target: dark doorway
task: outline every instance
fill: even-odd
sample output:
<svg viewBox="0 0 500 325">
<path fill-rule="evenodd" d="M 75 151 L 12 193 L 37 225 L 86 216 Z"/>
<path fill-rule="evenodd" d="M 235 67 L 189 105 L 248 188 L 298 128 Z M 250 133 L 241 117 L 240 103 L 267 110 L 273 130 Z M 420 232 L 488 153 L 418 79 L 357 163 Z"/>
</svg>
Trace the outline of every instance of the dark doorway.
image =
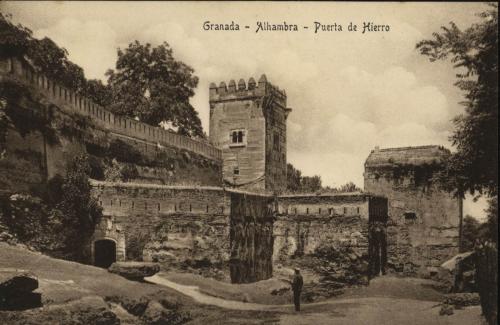
<svg viewBox="0 0 500 325">
<path fill-rule="evenodd" d="M 116 261 L 116 245 L 114 241 L 105 239 L 103 240 L 99 240 L 94 242 L 94 265 L 100 267 L 104 268 L 108 268 L 113 263 Z"/>
<path fill-rule="evenodd" d="M 378 197 L 370 197 L 369 202 L 369 222 L 368 226 L 369 230 L 369 274 L 370 278 L 386 273 L 387 255 L 387 236 L 388 202 L 386 198 Z"/>
</svg>

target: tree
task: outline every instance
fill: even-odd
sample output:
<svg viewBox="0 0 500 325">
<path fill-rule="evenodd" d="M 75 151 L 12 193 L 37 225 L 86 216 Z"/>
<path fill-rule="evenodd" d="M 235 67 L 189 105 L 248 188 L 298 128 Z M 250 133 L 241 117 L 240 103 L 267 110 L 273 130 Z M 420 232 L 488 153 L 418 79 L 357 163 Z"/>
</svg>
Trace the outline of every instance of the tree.
<svg viewBox="0 0 500 325">
<path fill-rule="evenodd" d="M 294 193 L 311 193 L 319 191 L 322 189 L 322 182 L 320 176 L 317 175 L 313 176 L 302 176 L 302 172 L 294 167 L 292 164 L 288 163 L 287 166 L 287 191 Z"/>
<path fill-rule="evenodd" d="M 474 249 L 474 246 L 476 239 L 481 239 L 480 230 L 481 225 L 479 221 L 470 215 L 466 215 L 463 220 L 463 226 L 462 251 L 470 251 Z"/>
<path fill-rule="evenodd" d="M 86 258 L 82 250 L 88 240 L 93 233 L 102 216 L 102 208 L 98 205 L 96 200 L 91 194 L 91 186 L 89 182 L 89 177 L 91 170 L 88 158 L 84 153 L 75 157 L 69 162 L 66 176 L 61 186 L 61 191 L 62 195 L 56 209 L 61 211 L 64 217 L 62 222 L 64 227 L 67 231 L 66 250 L 70 253 L 75 254 L 74 258 L 79 261 L 85 261 Z"/>
<path fill-rule="evenodd" d="M 487 219 L 485 223 L 480 227 L 481 233 L 481 237 L 490 240 L 498 245 L 498 198 L 494 197 L 489 200 L 488 208 L 486 210 L 487 215 Z"/>
<path fill-rule="evenodd" d="M 301 184 L 301 171 L 297 169 L 295 169 L 293 165 L 289 163 L 287 163 L 287 190 L 291 192 L 295 192 L 299 191 Z"/>
<path fill-rule="evenodd" d="M 351 181 L 347 183 L 343 185 L 342 185 L 336 189 L 339 192 L 356 192 L 361 191 L 363 190 L 359 188 Z"/>
<path fill-rule="evenodd" d="M 113 92 L 113 99 L 109 109 L 117 114 L 137 118 L 146 123 L 157 126 L 161 123 L 167 123 L 176 128 L 178 133 L 190 136 L 203 137 L 203 132 L 198 114 L 188 101 L 194 94 L 194 90 L 198 83 L 198 78 L 193 75 L 194 70 L 183 62 L 175 60 L 173 56 L 173 51 L 166 42 L 156 47 L 152 47 L 148 42 L 144 45 L 136 41 L 123 50 L 118 48 L 118 59 L 116 63 L 116 70 L 107 71 L 108 82 Z"/>
<path fill-rule="evenodd" d="M 321 190 L 322 188 L 322 181 L 320 176 L 316 175 L 312 176 L 303 176 L 301 179 L 301 192 L 313 193 Z"/>
<path fill-rule="evenodd" d="M 430 62 L 450 58 L 455 68 L 459 69 L 456 85 L 465 93 L 465 113 L 458 116 L 453 120 L 455 127 L 451 140 L 457 151 L 450 156 L 445 169 L 438 177 L 446 188 L 459 196 L 463 196 L 465 192 L 484 194 L 492 197 L 497 195 L 498 179 L 498 10 L 498 4 L 488 4 L 491 8 L 479 14 L 482 21 L 462 31 L 452 21 L 449 27 L 442 27 L 442 33 L 433 33 L 433 39 L 420 41 L 416 46 L 420 53 L 429 57 Z"/>
</svg>

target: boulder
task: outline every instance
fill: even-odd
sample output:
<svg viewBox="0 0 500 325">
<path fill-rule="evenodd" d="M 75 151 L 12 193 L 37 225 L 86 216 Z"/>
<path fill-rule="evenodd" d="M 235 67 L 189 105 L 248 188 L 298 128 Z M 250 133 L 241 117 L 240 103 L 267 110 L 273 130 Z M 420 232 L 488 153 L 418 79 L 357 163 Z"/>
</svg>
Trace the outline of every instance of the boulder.
<svg viewBox="0 0 500 325">
<path fill-rule="evenodd" d="M 16 272 L 10 273 L 5 274 L 0 274 L 0 295 L 4 296 L 17 295 L 27 293 L 29 293 L 38 288 L 38 279 L 34 275 L 27 273 Z"/>
<path fill-rule="evenodd" d="M 171 324 L 172 311 L 164 308 L 159 302 L 155 301 L 150 301 L 142 317 L 142 319 L 145 323 L 153 325 L 167 324 Z"/>
<path fill-rule="evenodd" d="M 478 293 L 451 293 L 453 294 L 449 294 L 445 295 L 443 303 L 449 305 L 453 306 L 456 308 L 466 307 L 469 306 L 480 305 L 480 298 Z"/>
<path fill-rule="evenodd" d="M 38 279 L 34 275 L 20 271 L 12 271 L 10 272 L 0 272 L 0 310 L 22 310 L 39 307 L 42 305 L 41 294 L 32 292 L 34 290 L 38 288 Z"/>
<path fill-rule="evenodd" d="M 160 271 L 160 267 L 158 263 L 142 262 L 115 262 L 109 267 L 108 271 L 122 276 L 126 278 L 131 280 L 142 281 L 146 277 L 152 276 Z"/>
<path fill-rule="evenodd" d="M 453 306 L 447 304 L 443 304 L 439 312 L 439 315 L 443 316 L 446 315 L 452 315 L 454 314 L 454 310 Z"/>
</svg>

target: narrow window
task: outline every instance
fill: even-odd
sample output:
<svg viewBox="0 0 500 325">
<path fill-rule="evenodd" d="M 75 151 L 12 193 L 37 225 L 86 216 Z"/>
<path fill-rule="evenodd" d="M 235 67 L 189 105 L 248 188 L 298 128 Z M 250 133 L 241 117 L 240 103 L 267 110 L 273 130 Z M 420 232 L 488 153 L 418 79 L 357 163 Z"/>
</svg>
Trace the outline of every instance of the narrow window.
<svg viewBox="0 0 500 325">
<path fill-rule="evenodd" d="M 321 214 L 321 208 L 318 209 L 318 214 Z"/>
<path fill-rule="evenodd" d="M 309 214 L 309 208 L 306 208 L 306 214 Z"/>
<path fill-rule="evenodd" d="M 346 214 L 347 214 L 347 207 L 344 207 L 343 209 L 343 213 Z"/>
<path fill-rule="evenodd" d="M 237 140 L 239 140 L 236 142 L 240 143 L 243 143 L 243 135 L 244 137 L 243 131 L 238 131 L 238 136 Z"/>
<path fill-rule="evenodd" d="M 160 203 L 158 203 L 157 206 L 158 211 L 160 211 Z"/>
<path fill-rule="evenodd" d="M 280 151 L 280 142 L 279 144 L 280 140 L 279 133 L 277 132 L 274 133 L 273 142 L 273 146 L 274 150 L 279 151 Z"/>
<path fill-rule="evenodd" d="M 416 213 L 414 212 L 405 212 L 404 215 L 405 219 L 405 223 L 411 223 L 416 221 L 417 219 Z"/>
<path fill-rule="evenodd" d="M 133 202 L 132 200 L 132 210 L 134 208 L 135 204 L 134 200 Z"/>
<path fill-rule="evenodd" d="M 358 206 L 357 208 L 357 214 L 361 213 L 360 212 L 360 208 Z"/>
</svg>

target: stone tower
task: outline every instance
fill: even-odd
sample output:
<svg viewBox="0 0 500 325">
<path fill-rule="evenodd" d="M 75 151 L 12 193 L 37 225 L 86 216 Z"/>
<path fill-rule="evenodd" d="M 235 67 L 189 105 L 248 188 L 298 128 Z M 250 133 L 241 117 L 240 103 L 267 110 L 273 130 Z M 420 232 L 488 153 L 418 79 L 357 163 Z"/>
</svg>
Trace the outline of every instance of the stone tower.
<svg viewBox="0 0 500 325">
<path fill-rule="evenodd" d="M 237 83 L 232 79 L 227 86 L 223 81 L 218 87 L 213 82 L 210 86 L 209 100 L 210 104 L 210 139 L 211 143 L 222 150 L 223 168 L 223 179 L 225 184 L 231 186 L 242 189 L 270 193 L 281 193 L 286 187 L 286 121 L 291 109 L 286 107 L 286 93 L 268 82 L 265 75 L 262 75 L 257 84 L 253 78 L 249 79 L 248 84 L 242 79 Z"/>
</svg>

